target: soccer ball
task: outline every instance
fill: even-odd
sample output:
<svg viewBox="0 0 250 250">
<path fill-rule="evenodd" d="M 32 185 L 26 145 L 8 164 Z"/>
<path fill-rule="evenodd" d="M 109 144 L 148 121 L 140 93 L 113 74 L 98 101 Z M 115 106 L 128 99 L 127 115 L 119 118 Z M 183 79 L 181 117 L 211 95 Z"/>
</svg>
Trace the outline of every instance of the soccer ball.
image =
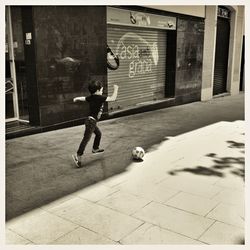
<svg viewBox="0 0 250 250">
<path fill-rule="evenodd" d="M 133 159 L 138 160 L 142 160 L 145 154 L 145 152 L 143 148 L 141 147 L 135 147 L 134 149 L 133 147 L 132 154 Z"/>
</svg>

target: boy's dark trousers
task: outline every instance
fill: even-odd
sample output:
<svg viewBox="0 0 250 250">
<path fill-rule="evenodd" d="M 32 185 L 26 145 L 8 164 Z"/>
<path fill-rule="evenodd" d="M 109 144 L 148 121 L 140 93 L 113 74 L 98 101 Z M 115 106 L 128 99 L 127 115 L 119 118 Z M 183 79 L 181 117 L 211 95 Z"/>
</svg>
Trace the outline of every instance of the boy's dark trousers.
<svg viewBox="0 0 250 250">
<path fill-rule="evenodd" d="M 98 149 L 100 144 L 101 136 L 102 135 L 100 130 L 97 126 L 97 120 L 92 117 L 87 117 L 85 121 L 85 130 L 83 138 L 79 146 L 77 153 L 79 156 L 83 155 L 85 148 L 91 137 L 93 132 L 95 135 L 94 143 L 93 145 L 93 149 Z"/>
</svg>

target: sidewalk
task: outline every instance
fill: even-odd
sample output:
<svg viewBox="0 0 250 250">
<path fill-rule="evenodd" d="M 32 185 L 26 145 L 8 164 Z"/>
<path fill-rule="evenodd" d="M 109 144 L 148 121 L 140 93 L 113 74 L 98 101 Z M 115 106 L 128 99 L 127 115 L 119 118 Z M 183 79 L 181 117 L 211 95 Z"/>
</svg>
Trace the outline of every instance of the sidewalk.
<svg viewBox="0 0 250 250">
<path fill-rule="evenodd" d="M 127 244 L 244 244 L 245 213 L 244 208 L 244 140 L 245 136 L 244 113 L 244 94 L 239 95 L 223 97 L 207 102 L 199 102 L 101 122 L 100 127 L 103 132 L 103 145 L 106 150 L 103 156 L 93 156 L 87 152 L 84 168 L 76 169 L 70 158 L 72 153 L 78 145 L 82 132 L 82 126 L 44 133 L 6 141 L 6 181 L 7 201 L 6 244 Z M 131 151 L 134 146 L 142 146 L 147 151 L 143 162 L 132 162 Z M 91 142 L 86 151 L 91 152 Z"/>
</svg>

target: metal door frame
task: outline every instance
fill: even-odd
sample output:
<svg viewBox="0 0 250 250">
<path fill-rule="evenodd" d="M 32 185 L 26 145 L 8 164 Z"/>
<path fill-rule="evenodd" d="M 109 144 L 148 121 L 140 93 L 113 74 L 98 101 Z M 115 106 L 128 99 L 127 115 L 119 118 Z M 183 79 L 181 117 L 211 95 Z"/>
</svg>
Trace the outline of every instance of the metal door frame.
<svg viewBox="0 0 250 250">
<path fill-rule="evenodd" d="M 7 21 L 6 25 L 8 34 L 8 42 L 9 58 L 10 66 L 11 78 L 13 85 L 13 103 L 14 113 L 14 117 L 12 118 L 5 119 L 7 123 L 8 122 L 19 120 L 19 112 L 18 101 L 17 84 L 16 75 L 15 62 L 14 53 L 13 38 L 13 34 L 11 16 L 11 10 L 10 6 L 6 6 L 7 9 L 6 14 Z"/>
</svg>

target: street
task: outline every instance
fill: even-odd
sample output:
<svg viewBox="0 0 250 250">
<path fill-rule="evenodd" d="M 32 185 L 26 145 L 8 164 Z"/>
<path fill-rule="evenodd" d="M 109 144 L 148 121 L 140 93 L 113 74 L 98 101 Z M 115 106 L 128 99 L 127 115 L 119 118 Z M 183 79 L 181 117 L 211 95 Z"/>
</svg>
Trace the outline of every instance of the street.
<svg viewBox="0 0 250 250">
<path fill-rule="evenodd" d="M 102 133 L 101 146 L 106 150 L 103 155 L 95 156 L 91 154 L 93 137 L 87 147 L 83 167 L 76 169 L 70 155 L 76 151 L 84 131 L 84 126 L 79 126 L 7 140 L 6 149 L 6 244 L 175 244 L 244 244 L 244 231 L 245 217 L 244 204 L 245 148 L 244 94 L 220 97 L 206 102 L 197 102 L 99 122 Z M 142 162 L 134 162 L 131 157 L 131 152 L 134 146 L 144 147 L 146 154 Z"/>
</svg>

